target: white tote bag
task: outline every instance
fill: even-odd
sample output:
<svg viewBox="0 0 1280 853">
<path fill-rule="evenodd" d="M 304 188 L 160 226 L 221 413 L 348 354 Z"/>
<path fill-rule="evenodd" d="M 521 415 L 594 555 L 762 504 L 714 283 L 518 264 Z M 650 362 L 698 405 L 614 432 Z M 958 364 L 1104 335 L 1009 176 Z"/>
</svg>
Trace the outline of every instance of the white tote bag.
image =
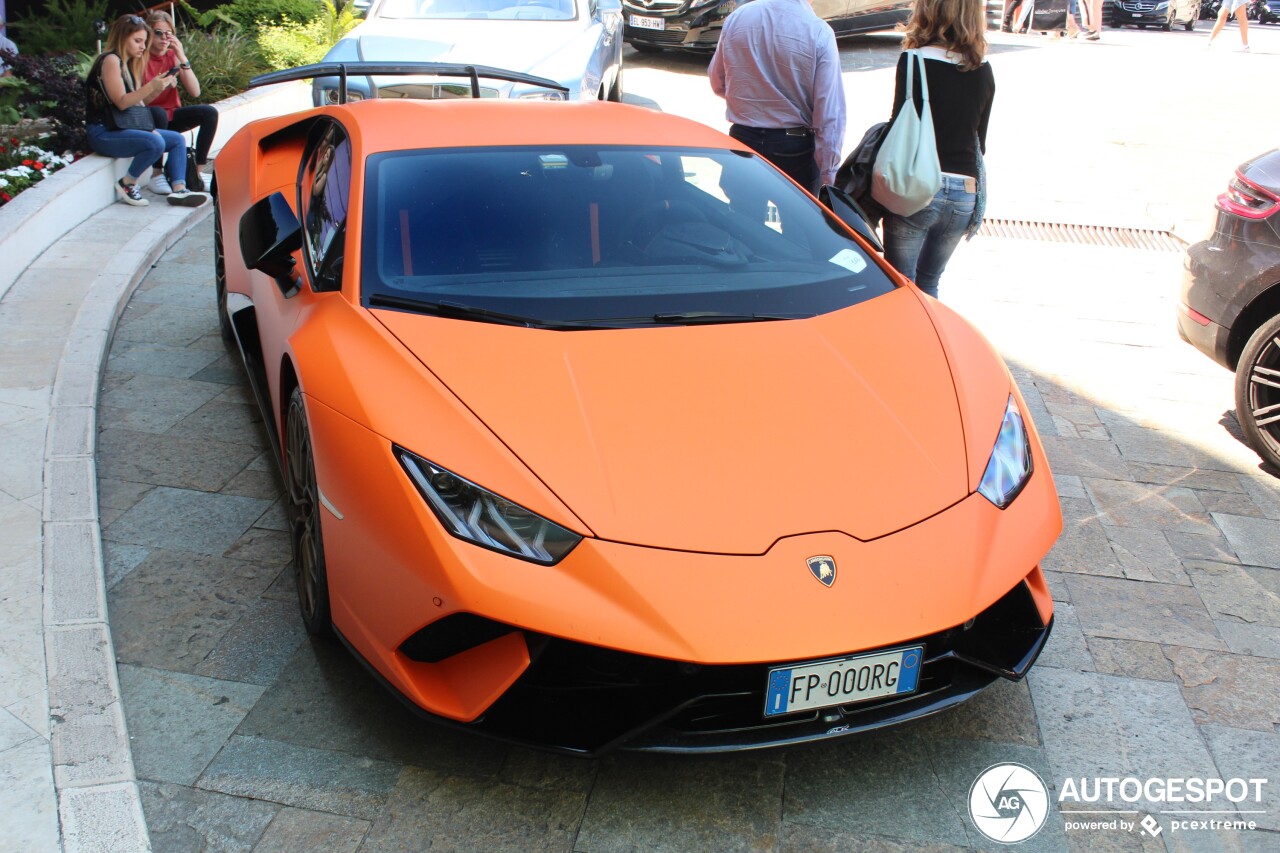
<svg viewBox="0 0 1280 853">
<path fill-rule="evenodd" d="M 927 207 L 943 184 L 935 140 L 927 82 L 922 58 L 916 50 L 907 50 L 905 101 L 884 139 L 874 162 L 872 174 L 872 197 L 888 211 L 901 216 L 909 216 Z M 914 107 L 913 80 L 917 66 L 923 102 L 922 114 L 918 115 Z"/>
</svg>

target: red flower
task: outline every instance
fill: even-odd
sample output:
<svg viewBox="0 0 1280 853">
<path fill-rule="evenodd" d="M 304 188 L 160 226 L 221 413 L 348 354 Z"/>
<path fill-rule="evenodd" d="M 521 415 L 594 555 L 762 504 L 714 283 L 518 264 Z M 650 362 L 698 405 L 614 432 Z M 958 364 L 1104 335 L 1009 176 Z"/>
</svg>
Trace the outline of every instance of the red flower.
<svg viewBox="0 0 1280 853">
<path fill-rule="evenodd" d="M 41 162 L 38 161 L 33 164 L 33 168 L 37 170 L 43 170 L 46 166 Z"/>
<path fill-rule="evenodd" d="M 33 161 L 29 159 L 24 159 L 21 164 L 22 165 L 28 167 L 33 166 Z"/>
<path fill-rule="evenodd" d="M 15 146 L 19 144 L 19 140 L 15 137 L 11 137 L 9 141 L 11 145 L 15 145 Z"/>
<path fill-rule="evenodd" d="M 6 192 L 0 191 L 0 198 L 5 202 L 10 201 L 12 197 Z"/>
</svg>

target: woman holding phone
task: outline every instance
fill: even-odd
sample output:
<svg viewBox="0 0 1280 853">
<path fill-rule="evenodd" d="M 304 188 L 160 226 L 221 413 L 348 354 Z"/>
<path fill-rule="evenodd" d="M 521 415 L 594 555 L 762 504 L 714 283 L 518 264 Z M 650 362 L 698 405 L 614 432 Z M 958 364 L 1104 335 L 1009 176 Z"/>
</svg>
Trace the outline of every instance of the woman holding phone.
<svg viewBox="0 0 1280 853">
<path fill-rule="evenodd" d="M 146 65 L 141 77 L 144 83 L 166 74 L 173 76 L 190 97 L 198 97 L 201 90 L 199 81 L 177 35 L 172 17 L 166 11 L 154 10 L 147 14 L 146 19 L 153 36 L 148 51 Z M 195 155 L 197 164 L 203 166 L 207 164 L 208 155 L 216 134 L 219 116 L 216 107 L 207 104 L 183 106 L 177 85 L 163 89 L 148 101 L 156 127 L 179 132 L 197 129 Z M 152 189 L 158 193 L 166 193 L 170 190 L 163 172 L 152 184 Z"/>
<path fill-rule="evenodd" d="M 107 37 L 106 51 L 95 60 L 86 80 L 86 129 L 89 146 L 94 152 L 113 158 L 133 158 L 126 175 L 117 182 L 116 190 L 122 201 L 133 206 L 145 206 L 150 203 L 141 194 L 137 182 L 148 168 L 168 151 L 169 155 L 170 180 L 173 190 L 168 199 L 170 204 L 181 206 L 199 206 L 209 198 L 205 194 L 188 192 L 185 185 L 186 144 L 182 134 L 168 130 L 118 129 L 111 114 L 112 108 L 122 111 L 145 104 L 147 100 L 176 84 L 175 77 L 160 77 L 140 85 L 136 83 L 142 71 L 151 31 L 141 17 L 124 14 L 113 23 Z"/>
</svg>

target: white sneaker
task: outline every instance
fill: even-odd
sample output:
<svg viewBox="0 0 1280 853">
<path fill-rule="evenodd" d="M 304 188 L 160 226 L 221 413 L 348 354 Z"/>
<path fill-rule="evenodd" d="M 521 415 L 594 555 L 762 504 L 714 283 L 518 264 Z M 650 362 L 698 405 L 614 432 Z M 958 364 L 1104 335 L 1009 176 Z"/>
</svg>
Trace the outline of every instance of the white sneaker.
<svg viewBox="0 0 1280 853">
<path fill-rule="evenodd" d="M 171 192 L 168 196 L 168 203 L 175 206 L 194 207 L 198 207 L 204 204 L 210 197 L 205 193 L 193 192 L 189 191 L 184 189 Z"/>
<path fill-rule="evenodd" d="M 1249 45 L 1242 45 L 1234 50 L 1234 52 L 1241 53 L 1249 53 L 1250 49 Z"/>
<path fill-rule="evenodd" d="M 152 192 L 161 195 L 168 195 L 173 191 L 166 177 L 162 174 L 152 180 L 149 187 Z"/>
</svg>

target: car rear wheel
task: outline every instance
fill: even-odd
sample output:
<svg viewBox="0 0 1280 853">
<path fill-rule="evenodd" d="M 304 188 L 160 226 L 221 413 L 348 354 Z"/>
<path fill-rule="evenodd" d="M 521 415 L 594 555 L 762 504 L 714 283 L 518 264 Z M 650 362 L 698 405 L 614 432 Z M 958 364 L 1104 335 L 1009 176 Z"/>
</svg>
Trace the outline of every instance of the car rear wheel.
<svg viewBox="0 0 1280 853">
<path fill-rule="evenodd" d="M 1280 316 L 1275 316 L 1265 323 L 1256 331 L 1245 346 L 1236 370 L 1235 395 L 1237 415 L 1248 443 L 1270 466 L 1280 469 Z"/>
<path fill-rule="evenodd" d="M 314 635 L 332 635 L 332 624 L 320 516 L 321 510 L 308 424 L 302 392 L 296 387 L 291 394 L 286 412 L 285 433 L 285 473 L 287 489 L 288 511 L 296 585 L 302 618 L 307 631 Z"/>
<path fill-rule="evenodd" d="M 214 222 L 214 256 L 216 301 L 220 333 L 223 340 L 229 343 L 234 340 L 234 334 L 227 311 L 226 273 L 220 213 L 218 206 L 217 197 L 215 195 L 213 212 Z"/>
<path fill-rule="evenodd" d="M 1184 29 L 1189 32 L 1194 30 L 1196 21 L 1196 19 L 1193 15 L 1193 17 L 1187 21 L 1184 25 Z"/>
</svg>

